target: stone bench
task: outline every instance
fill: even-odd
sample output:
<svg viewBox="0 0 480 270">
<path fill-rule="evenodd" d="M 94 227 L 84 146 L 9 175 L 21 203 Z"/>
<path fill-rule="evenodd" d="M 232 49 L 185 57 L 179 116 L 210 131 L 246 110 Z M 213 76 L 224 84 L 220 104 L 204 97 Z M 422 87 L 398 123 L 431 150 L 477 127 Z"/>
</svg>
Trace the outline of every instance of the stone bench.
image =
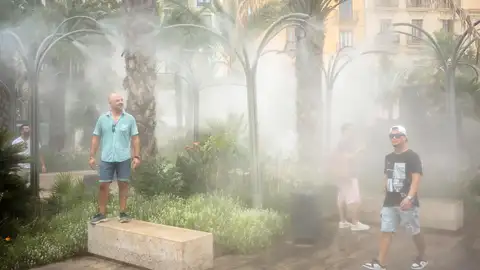
<svg viewBox="0 0 480 270">
<path fill-rule="evenodd" d="M 462 228 L 464 224 L 464 206 L 462 200 L 424 198 L 420 197 L 420 220 L 421 226 L 425 228 L 446 230 L 451 231 L 456 231 Z M 380 222 L 380 211 L 384 198 L 383 196 L 364 196 L 362 204 L 362 212 L 363 210 L 362 218 L 369 222 L 378 223 Z"/>
<path fill-rule="evenodd" d="M 116 220 L 110 220 L 107 222 L 94 225 L 88 225 L 88 252 L 103 257 L 149 269 L 187 270 L 201 270 L 212 269 L 214 256 L 213 249 L 213 235 L 209 233 L 168 226 L 135 220 L 128 223 L 120 223 Z"/>
</svg>

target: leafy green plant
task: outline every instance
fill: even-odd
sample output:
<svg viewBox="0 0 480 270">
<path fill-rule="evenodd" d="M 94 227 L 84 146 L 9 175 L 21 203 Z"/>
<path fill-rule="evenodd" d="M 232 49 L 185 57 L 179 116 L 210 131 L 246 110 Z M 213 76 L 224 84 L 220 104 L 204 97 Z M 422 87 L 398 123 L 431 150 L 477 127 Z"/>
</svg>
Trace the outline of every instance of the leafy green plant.
<svg viewBox="0 0 480 270">
<path fill-rule="evenodd" d="M 24 179 L 19 174 L 21 169 L 20 164 L 28 162 L 28 159 L 20 154 L 25 146 L 20 144 L 12 145 L 11 143 L 13 138 L 10 136 L 6 129 L 1 129 L 0 132 L 0 236 L 4 239 L 8 237 L 15 238 L 19 230 L 19 226 L 30 220 L 34 217 L 33 204 L 35 200 L 30 189 L 27 186 Z"/>
<path fill-rule="evenodd" d="M 275 238 L 283 233 L 285 218 L 276 212 L 271 210 L 249 209 L 240 201 L 229 196 L 225 196 L 218 193 L 213 194 L 198 194 L 186 199 L 181 199 L 170 196 L 159 196 L 151 198 L 147 200 L 139 196 L 134 197 L 130 202 L 131 213 L 137 218 L 152 222 L 210 232 L 214 234 L 216 244 L 218 244 L 228 251 L 238 253 L 251 253 L 270 245 Z"/>
<path fill-rule="evenodd" d="M 46 166 L 49 172 L 66 172 L 84 170 L 91 170 L 88 164 L 89 154 L 88 152 L 55 152 L 47 148 L 42 148 L 42 153 L 44 156 Z"/>
<path fill-rule="evenodd" d="M 86 201 L 91 201 L 96 198 L 96 193 L 98 189 L 88 189 L 86 188 L 82 178 L 74 175 L 70 173 L 58 173 L 55 177 L 53 186 L 51 190 L 51 196 L 46 199 L 46 209 L 45 213 L 47 216 L 53 214 L 57 214 L 62 211 L 72 209 Z"/>
<path fill-rule="evenodd" d="M 135 170 L 132 176 L 132 185 L 136 192 L 144 196 L 153 196 L 163 194 L 186 195 L 185 186 L 181 175 L 178 171 L 177 168 L 174 164 L 163 158 L 157 157 L 143 163 L 139 168 Z"/>
<path fill-rule="evenodd" d="M 204 141 L 195 142 L 191 145 L 187 145 L 184 151 L 179 154 L 176 162 L 177 166 L 182 174 L 185 183 L 191 188 L 192 192 L 209 192 L 219 190 L 232 189 L 235 182 L 231 180 L 231 176 L 236 176 L 231 171 L 245 171 L 248 166 L 244 149 L 238 144 L 234 135 L 227 133 L 207 136 Z"/>
<path fill-rule="evenodd" d="M 134 218 L 151 222 L 209 232 L 214 235 L 215 244 L 220 246 L 226 251 L 238 253 L 253 253 L 270 245 L 275 238 L 283 233 L 285 218 L 274 211 L 253 209 L 246 208 L 239 200 L 217 193 L 212 195 L 199 194 L 186 199 L 170 195 L 162 195 L 150 197 L 146 197 L 136 194 L 129 201 L 129 208 Z M 35 233 L 24 232 L 16 239 L 9 242 L 0 241 L 0 256 L 2 260 L 0 270 L 7 270 L 26 269 L 62 260 L 86 252 L 87 248 L 87 226 L 89 218 L 96 212 L 96 204 L 92 201 L 83 201 L 72 208 L 63 210 L 46 222 L 43 230 Z M 112 215 L 118 215 L 117 204 L 119 203 L 112 199 L 109 203 L 109 209 L 116 209 Z M 58 192 L 64 194 L 72 194 L 76 188 L 70 185 L 68 192 Z"/>
</svg>

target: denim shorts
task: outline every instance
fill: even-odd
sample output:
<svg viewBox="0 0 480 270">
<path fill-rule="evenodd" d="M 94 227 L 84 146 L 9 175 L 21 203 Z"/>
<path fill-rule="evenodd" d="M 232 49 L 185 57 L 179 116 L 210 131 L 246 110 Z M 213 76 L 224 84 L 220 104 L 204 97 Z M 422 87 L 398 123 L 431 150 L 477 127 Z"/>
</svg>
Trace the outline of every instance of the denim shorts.
<svg viewBox="0 0 480 270">
<path fill-rule="evenodd" d="M 120 162 L 107 162 L 101 161 L 99 168 L 99 182 L 112 182 L 115 176 L 118 181 L 128 182 L 130 178 L 131 172 L 131 159 Z"/>
<path fill-rule="evenodd" d="M 381 211 L 381 232 L 389 232 L 393 233 L 397 231 L 398 226 L 403 226 L 409 234 L 414 235 L 420 233 L 419 211 L 418 207 L 413 207 L 407 210 L 401 210 L 400 207 L 383 207 Z"/>
</svg>

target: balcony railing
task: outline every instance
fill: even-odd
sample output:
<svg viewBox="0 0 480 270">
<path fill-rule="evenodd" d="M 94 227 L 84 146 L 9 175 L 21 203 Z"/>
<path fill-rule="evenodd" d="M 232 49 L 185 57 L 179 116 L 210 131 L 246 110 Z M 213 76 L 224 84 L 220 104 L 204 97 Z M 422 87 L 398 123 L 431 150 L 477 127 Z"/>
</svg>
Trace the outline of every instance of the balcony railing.
<svg viewBox="0 0 480 270">
<path fill-rule="evenodd" d="M 418 45 L 422 43 L 422 38 L 420 37 L 408 37 L 407 42 L 408 45 Z"/>
<path fill-rule="evenodd" d="M 398 8 L 399 6 L 399 0 L 375 0 L 375 7 L 384 8 Z"/>
<path fill-rule="evenodd" d="M 441 0 L 443 1 L 438 1 L 436 5 L 438 9 L 451 9 L 453 6 L 450 1 L 451 0 Z M 461 6 L 461 0 L 454 0 L 455 3 L 457 7 L 460 6 Z"/>
<path fill-rule="evenodd" d="M 424 0 L 407 0 L 406 7 L 409 8 L 430 8 L 432 5 L 430 1 Z"/>
<path fill-rule="evenodd" d="M 400 35 L 392 32 L 386 31 L 387 32 L 382 32 L 378 33 L 377 37 L 377 41 L 381 43 L 392 44 L 399 44 L 400 42 Z"/>
</svg>

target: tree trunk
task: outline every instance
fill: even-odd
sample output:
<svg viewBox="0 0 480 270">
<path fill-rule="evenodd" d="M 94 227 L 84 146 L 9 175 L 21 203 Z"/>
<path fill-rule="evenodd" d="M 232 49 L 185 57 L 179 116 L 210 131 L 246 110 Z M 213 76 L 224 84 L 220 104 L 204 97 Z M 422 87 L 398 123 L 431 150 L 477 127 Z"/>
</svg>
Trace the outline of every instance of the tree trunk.
<svg viewBox="0 0 480 270">
<path fill-rule="evenodd" d="M 324 33 L 320 32 L 307 31 L 307 32 L 297 27 L 296 32 L 297 39 L 296 68 L 297 85 L 296 106 L 297 113 L 298 159 L 300 164 L 303 181 L 313 182 L 317 180 L 319 174 L 318 169 L 321 164 L 323 146 L 321 133 L 322 129 L 322 90 L 321 67 L 323 55 Z"/>
<path fill-rule="evenodd" d="M 175 100 L 176 118 L 176 123 L 177 127 L 176 128 L 177 134 L 181 134 L 183 130 L 184 126 L 183 127 L 184 122 L 183 105 L 183 87 L 180 75 L 179 75 L 177 71 L 174 75 Z"/>
<path fill-rule="evenodd" d="M 325 141 L 324 150 L 330 150 L 331 144 L 332 122 L 332 112 L 333 92 L 333 88 L 332 86 L 328 86 L 326 93 L 325 112 L 325 117 L 326 121 L 325 128 L 325 137 L 326 135 Z"/>
<path fill-rule="evenodd" d="M 156 108 L 155 91 L 156 79 L 155 46 L 149 46 L 153 42 L 148 42 L 144 39 L 154 30 L 148 22 L 148 17 L 154 17 L 158 15 L 156 1 L 152 0 L 124 0 L 124 5 L 128 15 L 127 21 L 126 38 L 126 47 L 124 52 L 126 71 L 126 78 L 124 79 L 123 86 L 128 93 L 127 106 L 126 110 L 135 117 L 137 122 L 141 144 L 141 155 L 145 158 L 155 155 L 157 150 L 156 145 L 155 133 L 156 121 Z"/>
</svg>

